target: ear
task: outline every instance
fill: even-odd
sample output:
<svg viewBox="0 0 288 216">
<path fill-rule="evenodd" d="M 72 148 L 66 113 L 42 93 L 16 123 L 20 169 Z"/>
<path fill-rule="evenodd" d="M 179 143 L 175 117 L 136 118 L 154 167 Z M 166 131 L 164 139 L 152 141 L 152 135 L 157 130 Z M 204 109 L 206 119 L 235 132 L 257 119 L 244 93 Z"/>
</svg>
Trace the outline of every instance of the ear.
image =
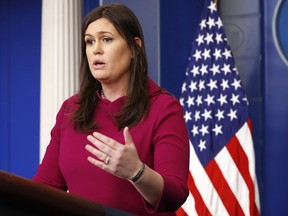
<svg viewBox="0 0 288 216">
<path fill-rule="evenodd" d="M 142 40 L 138 37 L 136 37 L 134 38 L 136 43 L 137 43 L 140 48 L 142 47 Z"/>
<path fill-rule="evenodd" d="M 136 53 L 138 53 L 142 46 L 142 41 L 139 37 L 135 37 L 134 39 L 137 44 L 139 47 L 140 48 L 136 50 Z M 133 59 L 135 54 L 134 51 L 131 55 L 131 59 Z"/>
</svg>

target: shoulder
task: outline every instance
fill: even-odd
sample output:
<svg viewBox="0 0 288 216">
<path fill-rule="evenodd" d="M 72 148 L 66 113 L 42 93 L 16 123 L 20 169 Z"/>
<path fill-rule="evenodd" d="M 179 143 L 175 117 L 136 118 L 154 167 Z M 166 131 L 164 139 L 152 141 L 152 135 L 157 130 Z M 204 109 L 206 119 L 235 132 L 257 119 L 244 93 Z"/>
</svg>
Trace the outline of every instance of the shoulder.
<svg viewBox="0 0 288 216">
<path fill-rule="evenodd" d="M 78 94 L 76 94 L 66 99 L 62 104 L 61 109 L 65 112 L 73 112 L 79 107 L 80 95 Z"/>
<path fill-rule="evenodd" d="M 65 100 L 64 103 L 73 103 L 71 104 L 75 103 L 74 104 L 79 102 L 80 98 L 80 95 L 78 94 L 74 94 L 76 95 L 73 95 Z"/>
<path fill-rule="evenodd" d="M 175 103 L 180 104 L 178 99 L 171 93 L 165 89 L 161 88 L 157 94 L 151 95 L 151 102 L 162 103 L 171 103 L 171 102 Z"/>
<path fill-rule="evenodd" d="M 80 96 L 79 98 L 79 94 L 76 94 L 66 99 L 62 104 L 59 110 L 58 111 L 56 118 L 56 120 L 58 123 L 62 122 L 61 124 L 67 120 L 69 120 L 71 119 L 71 115 L 76 111 L 79 106 L 78 101 L 79 103 Z"/>
<path fill-rule="evenodd" d="M 159 116 L 168 115 L 176 115 L 183 116 L 183 109 L 178 99 L 178 98 L 168 91 L 166 89 L 160 88 L 158 92 L 150 96 L 150 111 L 154 113 L 153 115 L 157 115 L 157 112 Z"/>
<path fill-rule="evenodd" d="M 178 99 L 172 94 L 168 91 L 166 89 L 162 88 L 158 85 L 150 78 L 148 80 L 148 93 L 151 100 L 156 100 L 156 98 L 158 102 L 158 100 L 171 101 L 178 101 Z"/>
<path fill-rule="evenodd" d="M 181 113 L 182 113 L 183 110 L 181 105 L 177 97 L 175 96 L 167 90 L 154 83 L 154 82 L 150 77 L 148 80 L 148 90 L 150 102 L 150 107 L 152 111 L 160 114 L 164 112 Z"/>
<path fill-rule="evenodd" d="M 164 113 L 168 112 L 177 113 L 182 113 L 183 111 L 183 109 L 178 99 L 172 94 L 168 91 L 164 89 L 160 89 L 162 90 L 158 94 L 151 97 L 150 102 L 151 109 L 155 111 L 158 110 L 158 112 L 163 114 Z"/>
</svg>

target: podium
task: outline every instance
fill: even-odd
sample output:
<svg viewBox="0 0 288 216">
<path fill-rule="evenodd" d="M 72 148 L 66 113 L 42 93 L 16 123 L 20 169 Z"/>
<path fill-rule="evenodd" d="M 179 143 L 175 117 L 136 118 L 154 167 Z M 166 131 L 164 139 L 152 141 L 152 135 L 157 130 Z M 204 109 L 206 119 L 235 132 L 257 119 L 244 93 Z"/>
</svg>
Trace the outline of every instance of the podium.
<svg viewBox="0 0 288 216">
<path fill-rule="evenodd" d="M 78 216 L 100 216 L 104 215 L 111 216 L 132 216 L 132 214 L 97 203 L 65 192 L 40 183 L 36 183 L 30 180 L 0 170 L 0 216 L 15 216 L 19 215 L 24 216 L 33 216 L 52 215 L 56 216 L 60 215 L 67 216 L 65 215 Z"/>
</svg>

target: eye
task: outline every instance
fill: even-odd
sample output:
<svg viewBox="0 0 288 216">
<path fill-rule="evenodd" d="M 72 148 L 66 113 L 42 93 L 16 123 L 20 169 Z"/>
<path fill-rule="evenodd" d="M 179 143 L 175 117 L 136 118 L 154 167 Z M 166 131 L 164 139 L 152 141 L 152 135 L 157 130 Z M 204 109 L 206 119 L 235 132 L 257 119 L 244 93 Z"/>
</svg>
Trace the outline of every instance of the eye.
<svg viewBox="0 0 288 216">
<path fill-rule="evenodd" d="M 110 43 L 113 39 L 110 37 L 104 37 L 103 40 L 103 42 L 108 43 Z"/>
<path fill-rule="evenodd" d="M 86 39 L 85 41 L 86 45 L 91 46 L 95 43 L 95 40 L 91 39 Z"/>
</svg>

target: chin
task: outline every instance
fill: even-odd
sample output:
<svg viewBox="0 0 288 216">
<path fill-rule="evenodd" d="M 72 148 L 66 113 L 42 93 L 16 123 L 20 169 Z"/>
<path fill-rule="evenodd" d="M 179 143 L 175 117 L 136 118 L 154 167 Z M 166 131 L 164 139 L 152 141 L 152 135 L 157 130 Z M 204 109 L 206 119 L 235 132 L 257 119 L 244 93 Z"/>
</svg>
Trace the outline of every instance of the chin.
<svg viewBox="0 0 288 216">
<path fill-rule="evenodd" d="M 95 79 L 100 81 L 101 80 L 105 79 L 106 78 L 102 76 L 104 75 L 99 74 L 99 72 L 98 71 L 94 71 L 93 73 L 92 71 L 92 75 Z"/>
</svg>

